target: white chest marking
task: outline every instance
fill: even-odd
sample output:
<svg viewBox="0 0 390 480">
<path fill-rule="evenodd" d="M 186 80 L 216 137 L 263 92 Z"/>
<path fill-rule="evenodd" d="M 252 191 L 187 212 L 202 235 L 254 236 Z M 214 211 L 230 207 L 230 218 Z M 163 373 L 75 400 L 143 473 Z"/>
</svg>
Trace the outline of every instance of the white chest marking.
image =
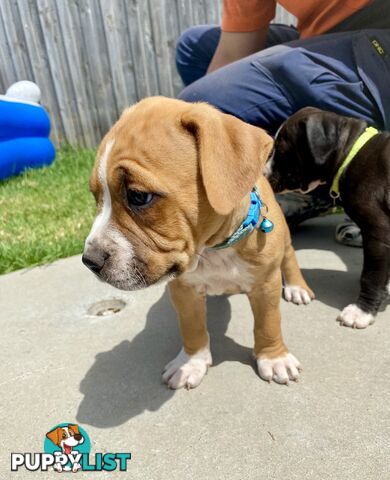
<svg viewBox="0 0 390 480">
<path fill-rule="evenodd" d="M 233 247 L 215 251 L 209 250 L 205 250 L 200 258 L 197 268 L 194 271 L 184 274 L 182 278 L 188 283 L 194 286 L 199 292 L 203 292 L 209 295 L 221 295 L 225 293 L 233 293 L 234 291 L 249 292 L 254 282 L 254 277 L 250 271 L 250 264 L 240 258 L 237 254 Z"/>
<path fill-rule="evenodd" d="M 106 228 L 110 220 L 112 211 L 112 206 L 111 197 L 107 181 L 107 168 L 108 158 L 112 149 L 113 143 L 114 145 L 114 140 L 112 140 L 107 143 L 104 152 L 100 160 L 98 170 L 98 177 L 100 182 L 103 189 L 103 205 L 102 209 L 100 213 L 96 218 L 86 241 L 87 244 L 91 242 L 94 238 Z"/>
</svg>

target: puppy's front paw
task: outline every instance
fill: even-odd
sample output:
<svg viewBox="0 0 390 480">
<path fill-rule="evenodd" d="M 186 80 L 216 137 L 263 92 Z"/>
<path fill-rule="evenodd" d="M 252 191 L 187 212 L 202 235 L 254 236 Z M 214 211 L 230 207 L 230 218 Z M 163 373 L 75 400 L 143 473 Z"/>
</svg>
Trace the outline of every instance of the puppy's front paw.
<svg viewBox="0 0 390 480">
<path fill-rule="evenodd" d="M 374 317 L 372 314 L 362 311 L 358 306 L 354 304 L 350 304 L 344 308 L 342 312 L 338 316 L 337 320 L 341 325 L 346 326 L 353 328 L 357 328 L 361 329 L 365 328 L 374 322 Z"/>
<path fill-rule="evenodd" d="M 178 389 L 184 387 L 188 389 L 197 387 L 201 382 L 203 378 L 207 373 L 208 367 L 212 365 L 212 357 L 209 349 L 205 348 L 193 355 L 189 355 L 182 349 L 175 359 L 174 359 L 165 366 L 162 377 L 163 382 L 167 384 L 170 389 Z"/>
<path fill-rule="evenodd" d="M 314 297 L 314 293 L 308 288 L 304 288 L 298 285 L 290 285 L 286 284 L 283 288 L 283 295 L 284 299 L 288 302 L 292 302 L 298 305 L 305 304 L 305 305 L 309 304 Z"/>
<path fill-rule="evenodd" d="M 261 378 L 269 382 L 273 379 L 276 383 L 288 385 L 289 380 L 297 381 L 301 368 L 300 362 L 290 353 L 289 353 L 281 357 L 271 358 L 261 358 L 257 359 L 258 372 Z"/>
</svg>

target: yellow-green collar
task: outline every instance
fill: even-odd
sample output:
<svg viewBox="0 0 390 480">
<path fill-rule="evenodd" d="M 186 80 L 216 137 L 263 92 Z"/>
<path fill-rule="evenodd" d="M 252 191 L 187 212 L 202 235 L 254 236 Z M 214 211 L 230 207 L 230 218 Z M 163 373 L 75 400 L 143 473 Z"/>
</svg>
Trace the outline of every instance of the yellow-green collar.
<svg viewBox="0 0 390 480">
<path fill-rule="evenodd" d="M 360 135 L 353 145 L 347 156 L 339 168 L 335 176 L 329 193 L 331 197 L 335 199 L 340 197 L 339 183 L 341 176 L 347 167 L 356 155 L 367 142 L 373 137 L 379 133 L 377 129 L 373 127 L 367 127 L 364 132 Z"/>
</svg>

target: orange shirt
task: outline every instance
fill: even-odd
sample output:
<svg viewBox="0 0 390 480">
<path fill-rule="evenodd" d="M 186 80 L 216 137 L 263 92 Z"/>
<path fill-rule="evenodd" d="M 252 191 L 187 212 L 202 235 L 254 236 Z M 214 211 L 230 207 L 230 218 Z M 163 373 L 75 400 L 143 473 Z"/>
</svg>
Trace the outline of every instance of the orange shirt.
<svg viewBox="0 0 390 480">
<path fill-rule="evenodd" d="M 257 30 L 268 25 L 275 15 L 276 3 L 278 3 L 297 18 L 298 22 L 297 26 L 301 38 L 309 37 L 323 33 L 334 27 L 339 23 L 350 16 L 358 10 L 369 4 L 373 0 L 280 0 L 277 2 L 274 0 L 224 0 L 224 6 L 222 20 L 222 30 L 228 32 L 247 32 Z"/>
</svg>

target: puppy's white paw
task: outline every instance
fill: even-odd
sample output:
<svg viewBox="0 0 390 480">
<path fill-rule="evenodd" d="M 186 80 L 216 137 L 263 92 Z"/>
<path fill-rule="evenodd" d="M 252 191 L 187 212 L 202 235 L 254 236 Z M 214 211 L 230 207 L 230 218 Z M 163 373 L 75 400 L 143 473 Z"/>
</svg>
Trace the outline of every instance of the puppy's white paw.
<svg viewBox="0 0 390 480">
<path fill-rule="evenodd" d="M 288 302 L 292 302 L 298 305 L 305 304 L 305 305 L 309 304 L 314 297 L 314 295 L 309 289 L 309 291 L 300 286 L 296 285 L 290 285 L 286 284 L 283 288 L 283 295 L 284 299 Z"/>
<path fill-rule="evenodd" d="M 346 326 L 353 328 L 358 328 L 360 329 L 365 328 L 374 322 L 374 317 L 372 314 L 362 311 L 358 306 L 354 304 L 350 304 L 344 308 L 342 312 L 338 315 L 337 321 L 339 321 L 341 325 Z"/>
<path fill-rule="evenodd" d="M 265 358 L 257 360 L 258 371 L 260 376 L 263 380 L 269 381 L 273 380 L 277 383 L 282 384 L 288 384 L 290 380 L 296 381 L 298 379 L 301 368 L 300 362 L 290 352 L 287 355 L 271 359 Z"/>
<path fill-rule="evenodd" d="M 188 389 L 197 387 L 201 382 L 203 378 L 207 373 L 208 367 L 212 365 L 212 358 L 209 348 L 205 348 L 193 355 L 189 355 L 182 349 L 175 359 L 174 359 L 165 366 L 162 377 L 163 382 L 167 384 L 170 389 L 178 389 L 184 387 Z"/>
<path fill-rule="evenodd" d="M 75 473 L 80 469 L 81 469 L 81 464 L 79 463 L 74 463 L 72 468 L 72 472 Z"/>
<path fill-rule="evenodd" d="M 58 472 L 62 472 L 63 470 L 62 465 L 59 463 L 55 463 L 53 467 L 54 470 Z"/>
</svg>

